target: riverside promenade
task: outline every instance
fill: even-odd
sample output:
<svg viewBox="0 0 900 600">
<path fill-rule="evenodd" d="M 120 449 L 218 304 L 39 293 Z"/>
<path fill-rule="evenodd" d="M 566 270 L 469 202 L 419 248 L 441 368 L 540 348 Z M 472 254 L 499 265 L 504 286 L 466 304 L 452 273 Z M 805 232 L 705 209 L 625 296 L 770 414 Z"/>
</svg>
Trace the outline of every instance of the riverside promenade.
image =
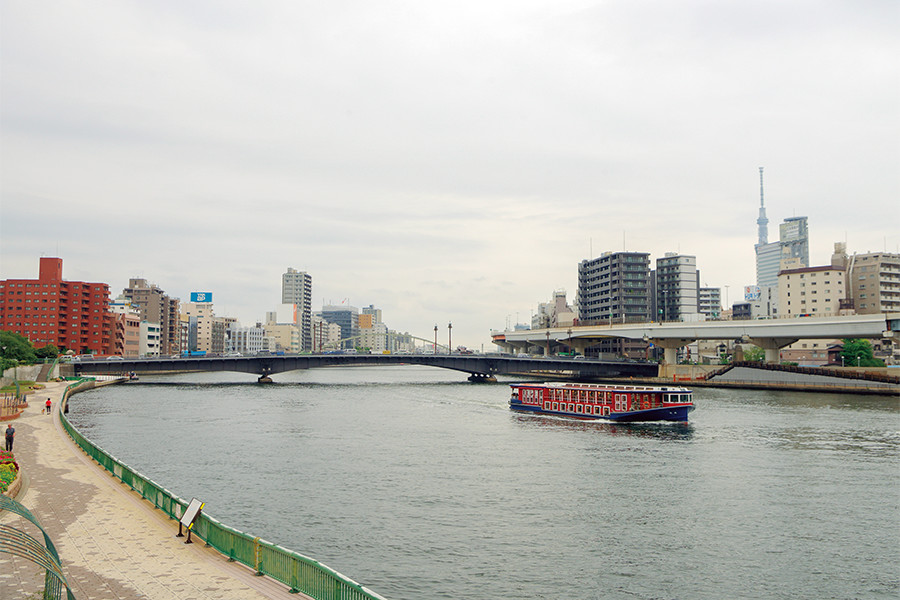
<svg viewBox="0 0 900 600">
<path fill-rule="evenodd" d="M 11 422 L 16 430 L 14 453 L 23 473 L 23 487 L 15 498 L 34 513 L 58 550 L 64 573 L 77 600 L 101 599 L 230 600 L 309 598 L 302 594 L 290 594 L 287 587 L 267 577 L 256 577 L 253 571 L 236 562 L 229 563 L 226 558 L 197 539 L 190 546 L 177 536 L 178 524 L 109 474 L 80 450 L 63 430 L 58 413 L 61 396 L 65 388 L 64 383 L 47 383 L 47 388 L 29 396 L 29 406 L 21 417 Z M 39 598 L 45 572 L 31 561 L 0 552 L 0 599 Z M 40 538 L 32 524 L 19 516 L 0 512 L 0 522 Z M 42 406 L 49 396 L 53 402 L 53 415 L 42 414 Z"/>
</svg>

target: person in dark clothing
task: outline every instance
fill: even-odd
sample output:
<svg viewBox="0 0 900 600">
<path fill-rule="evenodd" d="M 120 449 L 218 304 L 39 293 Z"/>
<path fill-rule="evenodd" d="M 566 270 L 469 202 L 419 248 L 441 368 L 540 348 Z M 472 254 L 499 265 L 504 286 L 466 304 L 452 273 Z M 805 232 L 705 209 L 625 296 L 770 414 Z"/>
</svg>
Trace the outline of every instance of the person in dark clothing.
<svg viewBox="0 0 900 600">
<path fill-rule="evenodd" d="M 13 443 L 15 434 L 15 430 L 10 423 L 8 425 L 5 434 L 5 438 L 6 444 L 5 446 L 7 451 L 11 452 L 13 449 Z"/>
</svg>

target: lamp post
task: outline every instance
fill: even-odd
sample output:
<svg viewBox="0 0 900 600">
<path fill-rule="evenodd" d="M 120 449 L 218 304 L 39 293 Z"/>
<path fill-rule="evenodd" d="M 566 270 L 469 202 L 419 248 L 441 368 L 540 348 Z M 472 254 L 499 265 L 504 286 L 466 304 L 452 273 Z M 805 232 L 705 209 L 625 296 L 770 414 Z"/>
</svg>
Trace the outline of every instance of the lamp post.
<svg viewBox="0 0 900 600">
<path fill-rule="evenodd" d="M 437 355 L 437 337 L 438 327 L 435 323 L 434 330 L 434 342 L 433 353 Z"/>
<path fill-rule="evenodd" d="M 448 322 L 448 354 L 452 354 L 452 322 Z"/>
</svg>

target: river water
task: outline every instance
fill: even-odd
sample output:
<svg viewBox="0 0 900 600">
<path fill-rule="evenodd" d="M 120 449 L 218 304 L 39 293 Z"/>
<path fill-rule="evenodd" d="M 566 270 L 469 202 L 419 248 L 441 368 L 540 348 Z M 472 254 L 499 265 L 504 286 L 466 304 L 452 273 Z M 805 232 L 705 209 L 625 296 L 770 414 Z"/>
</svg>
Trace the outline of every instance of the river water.
<svg viewBox="0 0 900 600">
<path fill-rule="evenodd" d="M 112 454 L 181 497 L 206 501 L 206 513 L 233 527 L 317 559 L 392 600 L 467 599 L 545 599 L 897 598 L 900 594 L 900 403 L 896 396 L 860 396 L 698 388 L 690 424 L 610 425 L 511 413 L 507 406 L 509 386 L 466 383 L 464 374 L 426 367 L 399 366 L 321 369 L 277 375 L 275 385 L 258 385 L 254 376 L 228 373 L 143 377 L 139 383 L 108 387 L 73 396 L 69 418 L 82 432 Z"/>
</svg>

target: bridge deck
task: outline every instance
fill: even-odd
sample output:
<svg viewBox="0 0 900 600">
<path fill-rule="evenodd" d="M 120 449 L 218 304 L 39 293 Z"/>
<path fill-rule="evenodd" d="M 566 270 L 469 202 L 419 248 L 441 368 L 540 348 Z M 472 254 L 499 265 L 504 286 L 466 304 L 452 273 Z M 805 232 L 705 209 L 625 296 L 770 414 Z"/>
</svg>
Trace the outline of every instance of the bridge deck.
<svg viewBox="0 0 900 600">
<path fill-rule="evenodd" d="M 394 365 L 407 364 L 424 365 L 460 371 L 477 376 L 492 376 L 500 374 L 554 374 L 575 379 L 588 379 L 618 377 L 645 377 L 657 375 L 658 365 L 654 362 L 577 360 L 569 358 L 522 358 L 506 355 L 468 355 L 426 354 L 404 355 L 364 354 L 346 355 L 311 354 L 277 356 L 162 358 L 122 360 L 90 360 L 71 363 L 75 374 L 107 374 L 192 371 L 226 371 L 252 373 L 264 378 L 282 372 L 314 368 L 368 365 Z"/>
</svg>

